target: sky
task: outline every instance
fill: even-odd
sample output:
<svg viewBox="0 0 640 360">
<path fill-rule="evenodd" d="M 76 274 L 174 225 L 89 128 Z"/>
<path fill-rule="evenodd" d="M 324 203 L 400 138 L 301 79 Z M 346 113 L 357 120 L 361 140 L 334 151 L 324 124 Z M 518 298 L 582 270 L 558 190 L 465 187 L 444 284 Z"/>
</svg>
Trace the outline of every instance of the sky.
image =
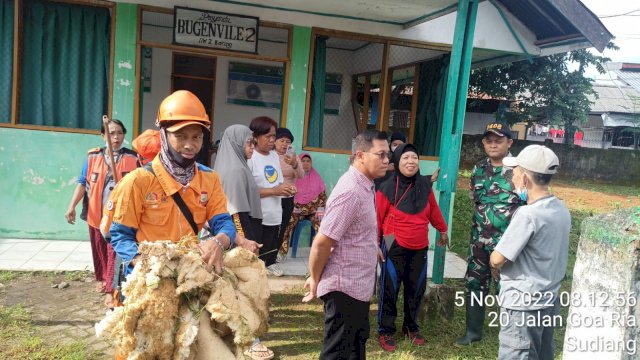
<svg viewBox="0 0 640 360">
<path fill-rule="evenodd" d="M 614 62 L 623 62 L 640 63 L 640 1 L 634 0 L 581 0 L 583 4 L 599 17 L 601 21 L 605 26 L 615 37 L 613 41 L 620 49 L 616 51 L 610 50 L 605 50 L 604 55 L 610 58 Z M 594 70 L 590 75 L 596 78 L 603 77 Z M 596 49 L 591 49 L 594 53 L 598 53 Z"/>
</svg>

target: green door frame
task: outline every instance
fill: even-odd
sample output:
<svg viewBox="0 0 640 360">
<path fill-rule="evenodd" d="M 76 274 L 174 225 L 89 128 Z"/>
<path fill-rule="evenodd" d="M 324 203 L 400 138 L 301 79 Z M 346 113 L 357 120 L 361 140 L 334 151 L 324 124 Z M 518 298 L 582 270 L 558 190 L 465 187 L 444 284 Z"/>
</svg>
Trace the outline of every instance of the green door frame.
<svg viewBox="0 0 640 360">
<path fill-rule="evenodd" d="M 440 152 L 440 163 L 441 173 L 437 188 L 439 192 L 439 206 L 445 219 L 450 219 L 452 198 L 456 190 L 457 177 L 467 96 L 472 54 L 474 33 L 478 6 L 478 0 L 460 0 L 458 4 L 457 15 L 446 90 Z M 433 284 L 443 284 L 445 256 L 446 251 L 444 247 L 436 246 L 435 250 L 432 277 Z"/>
</svg>

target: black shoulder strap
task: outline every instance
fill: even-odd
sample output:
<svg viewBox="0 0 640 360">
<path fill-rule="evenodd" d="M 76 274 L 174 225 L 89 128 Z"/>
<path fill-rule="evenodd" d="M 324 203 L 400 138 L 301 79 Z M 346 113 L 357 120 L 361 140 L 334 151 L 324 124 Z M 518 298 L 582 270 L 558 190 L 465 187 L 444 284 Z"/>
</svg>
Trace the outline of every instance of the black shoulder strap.
<svg viewBox="0 0 640 360">
<path fill-rule="evenodd" d="M 190 225 L 193 231 L 196 236 L 198 235 L 198 230 L 194 220 L 191 212 L 186 204 L 180 195 L 179 192 L 175 192 L 172 196 L 173 199 L 176 204 Z M 144 166 L 144 169 L 150 172 L 155 176 L 155 173 L 150 162 Z"/>
</svg>

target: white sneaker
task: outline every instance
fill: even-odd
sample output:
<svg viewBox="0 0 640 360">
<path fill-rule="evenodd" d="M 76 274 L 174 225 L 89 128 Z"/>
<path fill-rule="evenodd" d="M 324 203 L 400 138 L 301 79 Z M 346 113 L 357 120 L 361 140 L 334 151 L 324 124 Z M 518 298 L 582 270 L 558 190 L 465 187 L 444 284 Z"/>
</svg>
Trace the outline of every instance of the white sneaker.
<svg viewBox="0 0 640 360">
<path fill-rule="evenodd" d="M 285 262 L 286 258 L 287 258 L 287 254 L 279 253 L 278 253 L 276 261 L 277 263 L 281 263 Z"/>
<path fill-rule="evenodd" d="M 271 275 L 276 277 L 280 277 L 284 275 L 284 273 L 283 271 L 277 263 L 275 263 L 267 267 L 267 271 L 268 275 Z"/>
</svg>

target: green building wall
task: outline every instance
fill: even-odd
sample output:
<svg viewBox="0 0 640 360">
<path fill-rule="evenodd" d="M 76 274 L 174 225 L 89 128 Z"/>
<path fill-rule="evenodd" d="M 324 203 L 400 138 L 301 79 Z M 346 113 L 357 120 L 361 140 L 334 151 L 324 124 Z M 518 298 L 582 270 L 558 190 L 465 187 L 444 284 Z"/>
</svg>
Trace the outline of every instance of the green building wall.
<svg viewBox="0 0 640 360">
<path fill-rule="evenodd" d="M 88 228 L 85 222 L 78 218 L 75 225 L 71 225 L 66 222 L 64 215 L 66 211 L 88 150 L 95 147 L 105 146 L 103 139 L 97 135 L 9 128 L 0 128 L 0 238 L 64 239 L 69 240 L 88 240 Z M 116 3 L 116 27 L 114 57 L 114 88 L 112 106 L 112 116 L 121 120 L 128 129 L 126 140 L 130 145 L 134 128 L 133 124 L 135 83 L 137 8 L 136 4 Z M 82 207 L 78 205 L 76 210 L 78 216 Z"/>
<path fill-rule="evenodd" d="M 105 145 L 100 136 L 93 135 L 5 128 L 0 128 L 0 186 L 0 238 L 11 238 L 63 239 L 78 240 L 88 239 L 87 224 L 79 219 L 75 225 L 68 224 L 64 216 L 70 199 L 77 184 L 76 180 L 81 170 L 88 149 Z M 78 205 L 77 215 L 81 210 Z"/>
<path fill-rule="evenodd" d="M 66 223 L 64 216 L 88 149 L 105 145 L 102 138 L 96 135 L 6 128 L 0 128 L 0 205 L 0 238 L 20 238 L 88 240 L 87 224 L 79 218 L 74 226 Z M 114 61 L 114 89 L 112 105 L 112 116 L 121 120 L 128 129 L 125 146 L 130 147 L 134 128 L 135 86 L 137 8 L 136 4 L 117 3 L 116 8 L 116 25 Z M 293 31 L 292 57 L 286 125 L 297 139 L 303 139 L 306 95 L 311 38 L 311 27 L 294 26 Z M 313 164 L 325 181 L 329 193 L 340 177 L 349 169 L 348 155 L 316 152 L 310 152 L 313 158 Z M 421 174 L 431 174 L 439 164 L 435 161 L 420 161 Z M 79 215 L 81 209 L 80 204 L 76 210 Z"/>
</svg>

